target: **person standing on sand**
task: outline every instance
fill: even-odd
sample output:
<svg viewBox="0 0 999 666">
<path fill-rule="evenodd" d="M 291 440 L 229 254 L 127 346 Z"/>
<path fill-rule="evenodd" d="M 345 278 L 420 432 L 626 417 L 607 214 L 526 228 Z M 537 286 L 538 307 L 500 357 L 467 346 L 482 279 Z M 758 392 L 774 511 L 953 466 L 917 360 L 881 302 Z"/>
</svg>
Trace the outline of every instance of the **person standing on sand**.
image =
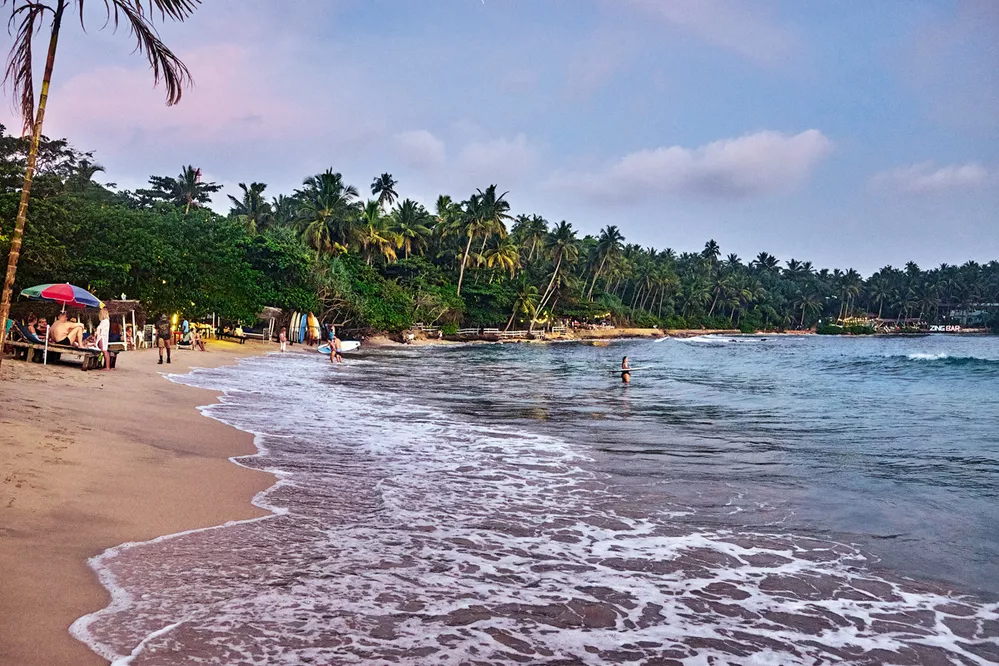
<svg viewBox="0 0 999 666">
<path fill-rule="evenodd" d="M 279 333 L 280 351 L 282 352 L 286 352 L 287 342 L 287 329 L 283 326 Z"/>
<path fill-rule="evenodd" d="M 110 320 L 108 311 L 105 307 L 101 307 L 99 311 L 99 324 L 93 337 L 93 345 L 103 353 L 106 371 L 111 368 L 110 361 L 110 355 L 108 351 L 108 347 L 110 334 Z"/>
<path fill-rule="evenodd" d="M 630 366 L 628 356 L 624 356 L 622 362 L 621 369 L 622 367 L 621 379 L 624 384 L 630 384 Z"/>
<path fill-rule="evenodd" d="M 157 332 L 157 344 L 159 356 L 158 364 L 163 364 L 163 350 L 166 349 L 166 363 L 171 364 L 171 329 L 169 320 L 165 314 L 161 314 L 156 324 Z"/>
<path fill-rule="evenodd" d="M 342 347 L 339 338 L 334 335 L 331 344 L 331 363 L 343 364 L 342 351 Z"/>
</svg>

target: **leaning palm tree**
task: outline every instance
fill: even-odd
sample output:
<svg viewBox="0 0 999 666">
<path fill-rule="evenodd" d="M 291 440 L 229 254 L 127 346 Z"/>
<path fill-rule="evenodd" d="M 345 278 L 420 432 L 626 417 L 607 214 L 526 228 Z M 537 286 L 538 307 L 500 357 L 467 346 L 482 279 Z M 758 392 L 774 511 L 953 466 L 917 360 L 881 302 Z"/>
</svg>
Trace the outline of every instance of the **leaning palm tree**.
<svg viewBox="0 0 999 666">
<path fill-rule="evenodd" d="M 577 262 L 579 255 L 579 241 L 571 224 L 563 220 L 547 236 L 545 240 L 545 248 L 550 258 L 555 263 L 551 278 L 539 304 L 538 309 L 543 310 L 555 292 L 556 284 L 564 281 L 566 277 L 563 272 L 563 265 L 570 266 Z M 537 319 L 532 317 L 530 328 L 532 331 Z"/>
<path fill-rule="evenodd" d="M 502 230 L 501 236 L 505 236 L 505 230 L 504 221 L 511 219 L 508 212 L 510 208 L 509 202 L 505 201 L 506 192 L 497 196 L 495 184 L 488 186 L 485 191 L 479 190 L 469 200 L 465 205 L 461 225 L 461 234 L 466 236 L 467 240 L 460 267 L 456 294 L 460 296 L 463 279 L 470 252 L 472 240 L 477 236 Z"/>
<path fill-rule="evenodd" d="M 587 298 L 591 299 L 593 290 L 597 281 L 604 269 L 608 260 L 615 258 L 620 254 L 622 241 L 624 240 L 624 236 L 620 232 L 617 226 L 613 225 L 608 225 L 601 233 L 596 248 L 596 258 L 599 262 L 596 270 L 594 273 L 593 280 L 587 293 Z"/>
<path fill-rule="evenodd" d="M 4 81 L 11 84 L 13 95 L 18 101 L 24 133 L 32 132 L 18 210 L 10 245 L 6 275 L 0 305 L 0 348 L 4 340 L 12 292 L 19 258 L 31 189 L 62 21 L 68 9 L 78 15 L 83 28 L 84 0 L 0 0 L 0 6 L 11 8 L 8 26 L 15 29 L 13 42 L 9 51 Z M 201 0 L 104 0 L 108 23 L 116 29 L 123 21 L 136 41 L 136 50 L 145 55 L 153 71 L 154 83 L 164 80 L 167 105 L 176 104 L 181 98 L 184 85 L 191 80 L 190 74 L 183 62 L 160 40 L 154 26 L 155 13 L 159 13 L 161 18 L 183 21 L 193 13 Z M 36 111 L 35 101 L 32 41 L 47 17 L 51 17 L 47 54 Z"/>
</svg>

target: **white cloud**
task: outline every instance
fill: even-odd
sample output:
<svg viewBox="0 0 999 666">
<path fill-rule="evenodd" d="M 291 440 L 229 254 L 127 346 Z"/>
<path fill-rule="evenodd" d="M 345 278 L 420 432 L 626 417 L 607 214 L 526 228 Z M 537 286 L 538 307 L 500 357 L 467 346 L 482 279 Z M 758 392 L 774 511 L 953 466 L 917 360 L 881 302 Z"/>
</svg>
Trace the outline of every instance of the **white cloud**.
<svg viewBox="0 0 999 666">
<path fill-rule="evenodd" d="M 874 189 L 892 191 L 920 195 L 940 194 L 954 191 L 979 189 L 999 182 L 999 173 L 975 162 L 947 165 L 936 168 L 932 162 L 927 161 L 881 172 L 871 178 L 871 185 Z"/>
<path fill-rule="evenodd" d="M 742 3 L 731 0 L 628 0 L 632 4 L 678 29 L 691 34 L 717 47 L 734 52 L 749 59 L 766 64 L 772 64 L 784 60 L 798 48 L 798 39 L 790 30 L 768 19 L 761 3 Z"/>
<path fill-rule="evenodd" d="M 535 171 L 540 160 L 541 149 L 529 141 L 525 134 L 519 134 L 512 138 L 501 138 L 472 141 L 464 145 L 458 156 L 456 167 L 461 181 L 480 188 L 495 182 L 502 188 L 529 180 Z"/>
<path fill-rule="evenodd" d="M 811 129 L 793 136 L 774 131 L 762 131 L 736 138 L 719 140 L 694 149 L 674 146 L 643 150 L 629 154 L 604 168 L 593 172 L 557 172 L 548 182 L 548 187 L 576 192 L 591 199 L 606 202 L 636 202 L 675 195 L 709 198 L 738 199 L 764 195 L 795 188 L 807 179 L 813 167 L 832 151 L 832 142 L 818 130 Z"/>
<path fill-rule="evenodd" d="M 444 163 L 446 155 L 444 142 L 427 130 L 416 130 L 398 133 L 395 138 L 397 153 L 404 163 L 415 169 L 438 168 Z"/>
</svg>

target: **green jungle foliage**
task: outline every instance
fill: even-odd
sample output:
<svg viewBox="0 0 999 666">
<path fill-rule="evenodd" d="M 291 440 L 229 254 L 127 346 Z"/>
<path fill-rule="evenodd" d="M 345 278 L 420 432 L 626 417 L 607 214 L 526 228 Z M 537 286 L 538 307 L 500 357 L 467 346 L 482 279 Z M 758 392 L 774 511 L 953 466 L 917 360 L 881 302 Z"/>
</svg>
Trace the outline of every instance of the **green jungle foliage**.
<svg viewBox="0 0 999 666">
<path fill-rule="evenodd" d="M 152 312 L 182 312 L 191 318 L 215 312 L 226 318 L 252 321 L 263 305 L 310 312 L 347 328 L 400 331 L 422 322 L 452 332 L 463 326 L 542 329 L 562 321 L 607 322 L 621 326 L 738 329 L 746 331 L 812 328 L 817 322 L 868 315 L 886 319 L 965 323 L 949 312 L 975 310 L 975 303 L 999 303 L 999 261 L 923 269 L 911 262 L 901 269 L 886 266 L 865 280 L 854 269 L 816 270 L 810 262 L 791 259 L 783 264 L 764 251 L 748 262 L 733 254 L 724 257 L 713 239 L 697 253 L 649 248 L 627 243 L 618 227 L 610 224 L 597 235 L 580 236 L 568 221 L 554 224 L 534 214 L 513 215 L 507 195 L 491 184 L 459 201 L 442 194 L 430 210 L 410 199 L 399 199 L 392 174 L 380 174 L 370 186 L 370 200 L 332 170 L 305 178 L 300 189 L 268 199 L 264 183 L 240 184 L 240 197 L 231 196 L 228 216 L 205 207 L 220 186 L 200 180 L 200 170 L 186 165 L 178 176 L 152 176 L 149 188 L 129 192 L 92 180 L 103 168 L 64 140 L 43 139 L 16 287 L 67 280 L 108 299 L 123 293 L 142 300 Z M 26 144 L 0 127 L 0 259 L 6 260 L 24 167 Z M 823 327 L 821 332 L 868 333 L 864 330 Z"/>
<path fill-rule="evenodd" d="M 871 335 L 875 333 L 873 326 L 855 325 L 841 326 L 839 325 L 826 323 L 820 324 L 816 327 L 816 333 L 826 335 Z"/>
</svg>

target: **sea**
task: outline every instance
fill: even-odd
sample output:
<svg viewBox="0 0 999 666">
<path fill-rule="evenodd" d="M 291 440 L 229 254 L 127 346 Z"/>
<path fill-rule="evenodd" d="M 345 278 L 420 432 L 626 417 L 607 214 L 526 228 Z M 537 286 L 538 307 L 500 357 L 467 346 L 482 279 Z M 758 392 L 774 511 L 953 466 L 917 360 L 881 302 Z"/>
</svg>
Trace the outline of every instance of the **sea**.
<svg viewBox="0 0 999 666">
<path fill-rule="evenodd" d="M 112 548 L 90 562 L 113 597 L 109 607 L 77 620 L 71 632 L 118 666 L 190 664 L 262 665 L 403 664 L 641 664 L 999 664 L 999 337 L 934 335 L 908 338 L 707 335 L 684 339 L 616 340 L 601 346 L 580 343 L 365 347 L 337 367 L 312 350 L 244 359 L 237 366 L 199 370 L 171 380 L 223 393 L 203 414 L 254 434 L 259 453 L 233 463 L 274 472 L 277 483 L 254 500 L 269 516 Z M 625 385 L 618 370 L 625 355 L 635 369 Z"/>
</svg>

